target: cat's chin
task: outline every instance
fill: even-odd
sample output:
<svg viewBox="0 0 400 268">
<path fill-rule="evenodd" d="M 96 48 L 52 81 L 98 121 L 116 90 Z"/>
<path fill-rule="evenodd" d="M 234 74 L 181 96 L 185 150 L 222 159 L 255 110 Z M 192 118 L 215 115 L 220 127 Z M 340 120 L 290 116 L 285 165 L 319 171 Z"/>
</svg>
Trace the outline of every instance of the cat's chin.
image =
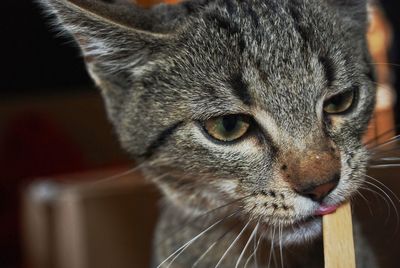
<svg viewBox="0 0 400 268">
<path fill-rule="evenodd" d="M 287 246 L 290 245 L 300 245 L 310 243 L 316 239 L 321 237 L 322 231 L 322 217 L 311 217 L 300 222 L 297 222 L 291 225 L 283 227 L 279 230 L 279 228 L 275 226 L 275 234 L 271 233 L 269 238 L 274 240 L 275 243 L 280 243 Z"/>
</svg>

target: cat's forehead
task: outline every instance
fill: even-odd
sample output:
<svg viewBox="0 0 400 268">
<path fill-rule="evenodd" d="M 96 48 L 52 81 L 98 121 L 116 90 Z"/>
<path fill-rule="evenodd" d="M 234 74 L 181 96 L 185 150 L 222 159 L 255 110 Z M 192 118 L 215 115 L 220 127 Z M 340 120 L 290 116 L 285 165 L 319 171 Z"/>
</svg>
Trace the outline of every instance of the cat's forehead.
<svg viewBox="0 0 400 268">
<path fill-rule="evenodd" d="M 331 39 L 327 44 L 324 29 L 329 30 L 328 21 L 322 26 L 314 20 L 304 21 L 299 14 L 301 7 L 297 6 L 280 5 L 273 1 L 263 1 L 259 7 L 246 2 L 226 1 L 217 8 L 213 7 L 205 11 L 200 21 L 196 22 L 189 33 L 184 35 L 179 46 L 179 50 L 183 55 L 196 61 L 198 69 L 207 68 L 212 78 L 224 80 L 240 76 L 245 84 L 252 84 L 253 90 L 264 88 L 270 90 L 269 94 L 285 91 L 300 94 L 300 87 L 309 92 L 319 91 L 310 86 L 317 84 L 322 87 L 333 82 L 334 65 L 340 63 L 343 52 L 339 50 L 345 45 L 335 38 L 334 34 L 330 31 Z M 180 45 L 187 49 L 182 50 Z M 302 15 L 307 16 L 306 12 Z"/>
<path fill-rule="evenodd" d="M 345 63 L 351 66 L 351 58 L 346 55 L 346 40 L 338 40 L 340 33 L 343 29 L 336 29 L 334 19 L 320 8 L 301 5 L 306 1 L 220 1 L 206 9 L 200 19 L 196 21 L 190 31 L 183 36 L 177 53 L 182 61 L 188 60 L 180 65 L 186 68 L 180 77 L 187 76 L 187 83 L 201 84 L 201 86 L 194 86 L 183 93 L 189 96 L 207 92 L 204 88 L 212 88 L 209 98 L 188 97 L 196 100 L 197 104 L 204 102 L 203 107 L 212 107 L 210 99 L 218 99 L 215 103 L 224 103 L 223 109 L 230 105 L 233 98 L 240 99 L 243 103 L 269 112 L 278 118 L 285 118 L 285 122 L 295 122 L 307 118 L 303 125 L 311 125 L 316 116 L 316 107 L 328 91 L 338 86 L 351 86 L 351 82 L 346 73 Z M 260 2 L 257 6 L 254 2 Z"/>
</svg>

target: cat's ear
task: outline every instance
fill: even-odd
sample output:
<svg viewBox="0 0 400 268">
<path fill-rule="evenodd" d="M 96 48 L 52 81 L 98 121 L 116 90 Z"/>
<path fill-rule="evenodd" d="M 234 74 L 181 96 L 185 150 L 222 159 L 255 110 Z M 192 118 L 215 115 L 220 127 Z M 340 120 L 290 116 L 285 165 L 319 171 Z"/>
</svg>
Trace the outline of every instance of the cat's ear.
<svg viewBox="0 0 400 268">
<path fill-rule="evenodd" d="M 173 40 L 179 20 L 187 15 L 187 13 L 196 9 L 197 5 L 184 4 L 173 6 L 162 5 L 152 9 L 141 8 L 131 3 L 127 0 L 53 0 L 36 0 L 43 5 L 50 15 L 54 15 L 56 24 L 72 35 L 82 49 L 85 60 L 91 73 L 95 80 L 112 80 L 124 83 L 134 68 L 142 65 L 156 57 Z"/>
</svg>

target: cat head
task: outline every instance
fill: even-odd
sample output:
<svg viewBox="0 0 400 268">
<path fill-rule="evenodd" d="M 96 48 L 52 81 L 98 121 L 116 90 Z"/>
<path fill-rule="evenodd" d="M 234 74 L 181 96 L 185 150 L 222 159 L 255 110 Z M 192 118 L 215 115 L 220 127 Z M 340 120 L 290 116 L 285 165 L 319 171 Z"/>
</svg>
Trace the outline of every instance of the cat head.
<svg viewBox="0 0 400 268">
<path fill-rule="evenodd" d="M 368 157 L 361 140 L 373 110 L 375 91 L 365 36 L 367 25 L 366 0 L 309 0 L 275 1 L 259 0 L 245 1 L 225 0 L 184 2 L 174 6 L 160 5 L 150 9 L 144 9 L 120 1 L 113 3 L 91 0 L 41 0 L 56 20 L 79 44 L 89 71 L 105 98 L 108 113 L 123 147 L 141 162 L 147 175 L 153 179 L 171 202 L 182 209 L 182 213 L 197 214 L 222 205 L 227 210 L 242 207 L 238 216 L 245 220 L 255 219 L 268 226 L 282 226 L 286 242 L 302 241 L 320 234 L 320 222 L 314 215 L 323 208 L 336 206 L 350 198 L 362 182 Z"/>
</svg>

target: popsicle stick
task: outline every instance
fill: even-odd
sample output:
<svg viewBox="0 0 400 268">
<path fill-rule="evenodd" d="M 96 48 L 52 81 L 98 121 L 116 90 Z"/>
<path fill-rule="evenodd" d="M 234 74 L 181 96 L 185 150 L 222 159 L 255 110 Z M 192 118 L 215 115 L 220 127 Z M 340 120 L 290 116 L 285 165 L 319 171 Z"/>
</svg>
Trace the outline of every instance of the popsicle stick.
<svg viewBox="0 0 400 268">
<path fill-rule="evenodd" d="M 324 248 L 325 268 L 355 268 L 355 256 L 352 225 L 351 210 L 350 203 L 347 203 L 337 209 L 334 213 L 323 216 L 323 242 Z"/>
</svg>

